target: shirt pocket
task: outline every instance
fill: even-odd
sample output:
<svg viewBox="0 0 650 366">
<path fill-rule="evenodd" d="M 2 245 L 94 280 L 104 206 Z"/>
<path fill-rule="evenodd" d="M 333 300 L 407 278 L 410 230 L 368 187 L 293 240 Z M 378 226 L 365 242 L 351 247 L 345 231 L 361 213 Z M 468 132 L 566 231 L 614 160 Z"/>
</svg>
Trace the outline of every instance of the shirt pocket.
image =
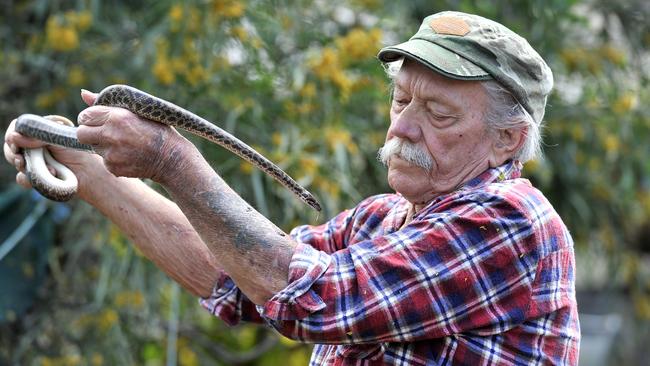
<svg viewBox="0 0 650 366">
<path fill-rule="evenodd" d="M 368 344 L 346 345 L 337 345 L 337 355 L 338 357 L 372 361 L 379 361 L 383 358 L 384 350 L 384 345 L 380 343 L 376 344 Z"/>
</svg>

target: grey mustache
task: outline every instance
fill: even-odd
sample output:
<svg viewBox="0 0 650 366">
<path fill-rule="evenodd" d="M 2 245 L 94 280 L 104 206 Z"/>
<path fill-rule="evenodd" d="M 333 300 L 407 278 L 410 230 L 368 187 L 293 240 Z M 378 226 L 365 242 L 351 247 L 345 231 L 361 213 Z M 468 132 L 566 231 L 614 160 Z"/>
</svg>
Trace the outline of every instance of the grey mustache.
<svg viewBox="0 0 650 366">
<path fill-rule="evenodd" d="M 433 160 L 430 154 L 419 146 L 399 137 L 393 137 L 385 143 L 385 145 L 379 149 L 377 158 L 383 165 L 387 166 L 392 156 L 397 156 L 410 163 L 426 170 L 431 170 L 433 166 Z"/>
</svg>

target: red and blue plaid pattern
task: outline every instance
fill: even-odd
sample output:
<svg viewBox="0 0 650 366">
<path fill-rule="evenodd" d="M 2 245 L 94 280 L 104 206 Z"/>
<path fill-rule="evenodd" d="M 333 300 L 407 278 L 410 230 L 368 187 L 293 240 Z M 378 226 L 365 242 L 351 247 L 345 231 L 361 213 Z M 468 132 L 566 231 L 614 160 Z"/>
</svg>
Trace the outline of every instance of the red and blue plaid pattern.
<svg viewBox="0 0 650 366">
<path fill-rule="evenodd" d="M 490 169 L 452 193 L 438 197 L 415 215 L 410 223 L 402 227 L 410 204 L 399 195 L 392 194 L 370 197 L 352 210 L 345 211 L 321 226 L 304 226 L 294 229 L 291 234 L 299 244 L 290 263 L 289 285 L 262 306 L 255 307 L 238 289 L 226 274 L 222 275 L 211 297 L 200 301 L 204 307 L 231 325 L 241 321 L 266 322 L 288 338 L 316 344 L 310 365 L 369 365 L 380 364 L 403 365 L 577 365 L 580 335 L 574 286 L 575 268 L 572 240 L 564 224 L 545 197 L 520 176 L 518 163 L 509 163 L 497 168 Z"/>
</svg>

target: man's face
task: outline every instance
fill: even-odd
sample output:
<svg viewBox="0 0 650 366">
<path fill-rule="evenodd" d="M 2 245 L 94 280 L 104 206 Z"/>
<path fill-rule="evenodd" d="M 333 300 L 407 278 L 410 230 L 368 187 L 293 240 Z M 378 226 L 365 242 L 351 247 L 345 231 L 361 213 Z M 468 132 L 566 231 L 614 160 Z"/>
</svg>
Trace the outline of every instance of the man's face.
<svg viewBox="0 0 650 366">
<path fill-rule="evenodd" d="M 484 124 L 484 114 L 487 103 L 487 95 L 480 82 L 454 80 L 433 72 L 420 64 L 406 60 L 395 80 L 395 89 L 390 112 L 391 125 L 387 133 L 386 141 L 399 138 L 407 145 L 411 144 L 415 151 L 419 150 L 430 157 L 430 168 L 424 168 L 408 161 L 398 155 L 391 155 L 388 160 L 388 181 L 390 186 L 414 204 L 423 204 L 440 194 L 451 191 L 488 168 L 493 145 L 493 137 Z"/>
</svg>

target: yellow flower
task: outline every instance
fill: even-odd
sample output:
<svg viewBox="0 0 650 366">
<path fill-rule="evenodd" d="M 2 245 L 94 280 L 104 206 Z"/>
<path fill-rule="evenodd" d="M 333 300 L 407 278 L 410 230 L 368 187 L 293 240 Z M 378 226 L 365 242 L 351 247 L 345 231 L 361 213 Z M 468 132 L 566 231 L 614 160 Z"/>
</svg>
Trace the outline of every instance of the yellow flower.
<svg viewBox="0 0 650 366">
<path fill-rule="evenodd" d="M 250 175 L 253 171 L 253 165 L 250 163 L 246 161 L 241 161 L 240 164 L 240 171 L 245 174 Z"/>
<path fill-rule="evenodd" d="M 236 38 L 243 42 L 247 41 L 249 37 L 249 34 L 245 27 L 238 25 L 239 26 L 235 26 L 230 29 L 230 34 Z"/>
<path fill-rule="evenodd" d="M 118 320 L 118 315 L 116 311 L 112 309 L 105 309 L 97 316 L 96 323 L 98 327 L 101 331 L 105 332 L 112 328 L 116 324 Z"/>
<path fill-rule="evenodd" d="M 65 23 L 75 28 L 80 31 L 84 31 L 88 29 L 92 23 L 93 18 L 91 13 L 86 10 L 78 12 L 71 10 L 65 12 L 64 17 Z"/>
<path fill-rule="evenodd" d="M 182 366 L 199 366 L 199 361 L 198 357 L 195 352 L 193 352 L 188 346 L 179 347 L 178 354 L 179 364 Z"/>
<path fill-rule="evenodd" d="M 170 9 L 168 15 L 171 24 L 171 28 L 170 28 L 172 32 L 178 32 L 181 28 L 182 21 L 184 17 L 183 5 L 178 4 L 174 4 Z"/>
<path fill-rule="evenodd" d="M 600 172 L 600 170 L 602 165 L 601 161 L 598 158 L 592 157 L 588 160 L 587 165 L 588 169 L 592 172 Z"/>
<path fill-rule="evenodd" d="M 168 40 L 165 38 L 160 37 L 162 38 L 157 38 L 155 41 L 156 50 L 156 54 L 158 58 L 165 58 L 169 52 L 170 45 Z"/>
<path fill-rule="evenodd" d="M 276 146 L 278 146 L 282 144 L 284 138 L 282 134 L 278 132 L 273 132 L 271 136 L 271 139 L 272 143 Z"/>
<path fill-rule="evenodd" d="M 641 294 L 636 294 L 633 298 L 634 305 L 637 315 L 644 319 L 650 319 L 650 296 Z"/>
<path fill-rule="evenodd" d="M 188 70 L 188 63 L 184 59 L 179 57 L 175 57 L 170 60 L 170 64 L 172 68 L 174 73 L 179 74 L 183 74 L 187 72 Z"/>
<path fill-rule="evenodd" d="M 588 52 L 583 48 L 571 48 L 569 49 L 565 49 L 560 52 L 560 58 L 563 60 L 569 71 L 575 71 L 579 66 L 579 65 L 583 64 L 588 57 Z"/>
<path fill-rule="evenodd" d="M 249 42 L 249 43 L 253 48 L 258 49 L 262 48 L 264 44 L 262 40 L 258 37 L 253 37 Z"/>
<path fill-rule="evenodd" d="M 282 27 L 282 29 L 286 31 L 290 30 L 293 26 L 294 25 L 294 21 L 291 16 L 284 14 L 280 16 L 280 23 Z"/>
<path fill-rule="evenodd" d="M 380 48 L 382 33 L 379 28 L 375 28 L 369 31 L 366 31 L 360 28 L 355 28 L 343 37 L 337 39 L 335 42 L 340 53 L 350 60 L 355 61 L 364 61 L 374 56 Z"/>
<path fill-rule="evenodd" d="M 342 64 L 338 52 L 334 49 L 330 47 L 326 47 L 321 51 L 320 57 L 312 59 L 309 63 L 310 66 L 315 75 L 321 79 L 325 80 L 330 79 L 332 74 L 342 67 Z"/>
<path fill-rule="evenodd" d="M 370 142 L 373 146 L 380 146 L 384 144 L 386 138 L 386 134 L 385 131 L 372 131 L 368 136 L 368 138 Z"/>
<path fill-rule="evenodd" d="M 612 105 L 612 110 L 617 114 L 621 115 L 626 113 L 636 108 L 638 104 L 638 98 L 636 93 L 632 92 L 626 92 L 619 97 Z"/>
<path fill-rule="evenodd" d="M 599 52 L 603 57 L 613 64 L 620 66 L 625 65 L 626 61 L 626 57 L 624 52 L 620 49 L 611 44 L 607 44 L 602 46 Z"/>
<path fill-rule="evenodd" d="M 55 103 L 52 97 L 51 93 L 45 92 L 47 93 L 41 93 L 36 96 L 35 103 L 36 106 L 41 109 L 47 109 L 53 106 Z"/>
<path fill-rule="evenodd" d="M 603 144 L 605 149 L 607 153 L 615 153 L 619 151 L 620 146 L 620 142 L 619 137 L 613 134 L 608 134 L 604 139 Z"/>
<path fill-rule="evenodd" d="M 91 358 L 91 365 L 94 366 L 102 366 L 104 362 L 103 356 L 101 354 L 95 353 L 94 353 Z"/>
<path fill-rule="evenodd" d="M 72 86 L 81 86 L 85 84 L 86 83 L 86 79 L 83 70 L 78 66 L 72 66 L 69 72 L 68 73 L 67 82 Z"/>
<path fill-rule="evenodd" d="M 66 90 L 60 87 L 57 87 L 52 90 L 48 92 L 42 93 L 37 95 L 35 102 L 36 106 L 43 109 L 47 109 L 53 107 L 57 103 L 62 100 L 66 98 L 67 96 Z"/>
<path fill-rule="evenodd" d="M 299 94 L 301 97 L 306 98 L 313 98 L 316 94 L 316 87 L 314 83 L 310 82 L 308 83 L 307 83 L 300 89 Z"/>
<path fill-rule="evenodd" d="M 92 25 L 93 19 L 92 14 L 88 11 L 82 11 L 80 12 L 79 12 L 77 17 L 76 28 L 81 31 L 85 31 L 86 30 Z"/>
<path fill-rule="evenodd" d="M 300 169 L 303 174 L 304 175 L 309 176 L 313 176 L 315 172 L 319 169 L 318 168 L 319 165 L 317 160 L 311 157 L 301 157 L 299 161 Z"/>
<path fill-rule="evenodd" d="M 189 14 L 188 18 L 185 23 L 187 27 L 188 32 L 193 33 L 198 33 L 201 31 L 202 23 L 202 14 L 194 5 L 189 8 Z"/>
<path fill-rule="evenodd" d="M 353 81 L 347 77 L 347 76 L 343 71 L 339 69 L 331 75 L 331 81 L 339 88 L 342 100 L 345 101 L 349 98 L 350 92 L 353 85 Z"/>
<path fill-rule="evenodd" d="M 212 10 L 214 15 L 219 16 L 226 18 L 237 18 L 241 17 L 244 13 L 245 9 L 245 5 L 241 2 L 236 0 L 214 0 L 212 3 Z"/>
<path fill-rule="evenodd" d="M 582 126 L 578 124 L 573 124 L 571 128 L 570 127 L 570 132 L 573 139 L 578 142 L 583 141 L 585 137 L 585 132 Z"/>
<path fill-rule="evenodd" d="M 318 78 L 322 80 L 331 82 L 338 87 L 343 100 L 347 100 L 354 82 L 348 77 L 344 71 L 344 65 L 339 53 L 334 48 L 326 47 L 322 51 L 319 57 L 311 59 L 308 63 L 311 69 Z"/>
<path fill-rule="evenodd" d="M 330 127 L 325 130 L 325 141 L 329 144 L 330 149 L 334 150 L 338 144 L 343 144 L 350 153 L 354 154 L 358 152 L 358 146 L 353 142 L 352 137 L 349 131 L 338 128 Z"/>
<path fill-rule="evenodd" d="M 168 85 L 172 84 L 175 80 L 175 75 L 173 71 L 172 65 L 168 59 L 164 58 L 159 58 L 154 65 L 152 70 L 153 74 L 160 83 L 164 85 Z"/>
<path fill-rule="evenodd" d="M 221 72 L 230 68 L 230 64 L 227 58 L 223 56 L 217 56 L 212 59 L 212 63 L 210 67 L 210 71 L 215 72 Z"/>
<path fill-rule="evenodd" d="M 296 104 L 292 101 L 291 100 L 287 100 L 283 102 L 283 108 L 285 111 L 287 116 L 294 116 L 296 113 L 297 115 L 297 108 Z"/>
<path fill-rule="evenodd" d="M 336 199 L 340 197 L 340 186 L 335 182 L 331 182 L 325 179 L 314 180 L 314 185 L 320 189 L 321 191 L 325 192 L 332 198 Z"/>
<path fill-rule="evenodd" d="M 185 78 L 188 83 L 193 86 L 205 81 L 208 79 L 209 75 L 205 69 L 200 65 L 195 65 L 185 73 Z"/>
<path fill-rule="evenodd" d="M 181 22 L 184 14 L 183 7 L 181 4 L 176 4 L 171 7 L 168 15 L 170 19 L 174 22 Z"/>
<path fill-rule="evenodd" d="M 297 112 L 302 115 L 306 115 L 312 113 L 314 110 L 316 106 L 312 103 L 300 103 L 297 107 Z"/>
<path fill-rule="evenodd" d="M 79 39 L 78 34 L 75 28 L 71 26 L 63 24 L 58 16 L 50 16 L 47 21 L 46 26 L 46 40 L 49 47 L 56 51 L 67 52 L 75 49 L 79 47 Z"/>
<path fill-rule="evenodd" d="M 119 257 L 123 257 L 127 255 L 128 251 L 127 243 L 125 243 L 124 237 L 122 233 L 119 228 L 115 225 L 111 225 L 109 232 L 108 244 L 110 245 Z"/>
<path fill-rule="evenodd" d="M 143 306 L 145 301 L 144 296 L 141 291 L 122 291 L 116 295 L 114 300 L 115 306 L 119 307 L 123 307 L 140 308 Z"/>
</svg>

